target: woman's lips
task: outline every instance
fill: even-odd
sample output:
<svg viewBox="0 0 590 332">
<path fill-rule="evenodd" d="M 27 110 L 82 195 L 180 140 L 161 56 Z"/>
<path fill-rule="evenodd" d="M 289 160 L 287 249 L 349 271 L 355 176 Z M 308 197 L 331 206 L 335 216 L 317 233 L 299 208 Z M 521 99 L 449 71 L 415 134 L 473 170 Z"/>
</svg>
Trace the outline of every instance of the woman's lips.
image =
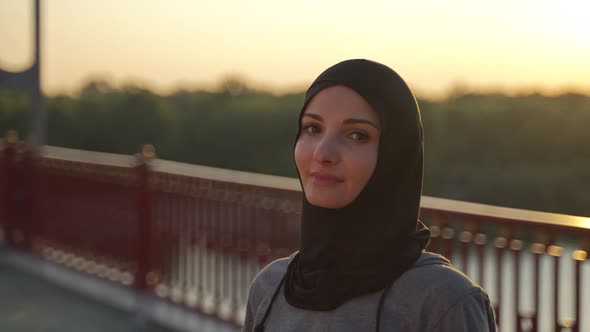
<svg viewBox="0 0 590 332">
<path fill-rule="evenodd" d="M 310 173 L 310 174 L 312 178 L 312 183 L 318 185 L 325 185 L 323 186 L 335 185 L 344 182 L 344 179 L 330 174 L 315 172 Z"/>
</svg>

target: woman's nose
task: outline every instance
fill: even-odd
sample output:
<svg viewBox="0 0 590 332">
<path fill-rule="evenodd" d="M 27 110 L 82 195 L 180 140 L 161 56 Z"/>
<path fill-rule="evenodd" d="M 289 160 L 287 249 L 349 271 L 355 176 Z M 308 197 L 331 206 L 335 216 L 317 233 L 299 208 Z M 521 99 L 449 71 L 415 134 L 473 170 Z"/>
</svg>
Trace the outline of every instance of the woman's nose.
<svg viewBox="0 0 590 332">
<path fill-rule="evenodd" d="M 319 141 L 318 141 L 314 151 L 314 160 L 322 164 L 337 164 L 340 160 L 340 154 L 338 149 L 338 145 L 334 138 L 325 137 Z"/>
</svg>

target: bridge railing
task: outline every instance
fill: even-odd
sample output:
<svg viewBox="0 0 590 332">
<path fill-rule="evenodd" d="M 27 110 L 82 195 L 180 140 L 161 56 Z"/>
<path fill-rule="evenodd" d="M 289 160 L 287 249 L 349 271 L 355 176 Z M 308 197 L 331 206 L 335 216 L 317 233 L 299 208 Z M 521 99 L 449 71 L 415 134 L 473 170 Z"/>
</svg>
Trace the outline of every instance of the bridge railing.
<svg viewBox="0 0 590 332">
<path fill-rule="evenodd" d="M 147 145 L 137 156 L 118 155 L 46 146 L 39 156 L 35 156 L 9 138 L 3 145 L 0 157 L 0 234 L 12 245 L 84 273 L 144 291 L 162 299 L 239 326 L 243 319 L 249 284 L 260 269 L 272 260 L 289 255 L 298 248 L 301 193 L 298 180 L 294 179 L 178 163 L 153 158 L 153 149 Z M 579 217 L 499 207 L 423 196 L 421 218 L 432 229 L 433 236 L 428 249 L 444 255 L 487 290 L 494 304 L 500 328 L 505 331 L 590 330 L 590 321 L 580 313 L 590 311 L 590 275 L 587 253 L 590 248 L 590 219 Z"/>
</svg>

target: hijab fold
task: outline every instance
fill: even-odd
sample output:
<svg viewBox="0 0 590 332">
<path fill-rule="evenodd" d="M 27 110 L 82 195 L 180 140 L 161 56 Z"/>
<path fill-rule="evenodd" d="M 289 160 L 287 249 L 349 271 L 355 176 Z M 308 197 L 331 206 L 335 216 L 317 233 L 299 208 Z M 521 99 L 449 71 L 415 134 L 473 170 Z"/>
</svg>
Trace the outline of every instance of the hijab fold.
<svg viewBox="0 0 590 332">
<path fill-rule="evenodd" d="M 300 250 L 289 264 L 284 281 L 284 294 L 288 303 L 298 308 L 310 310 L 332 310 L 354 297 L 379 291 L 390 285 L 415 262 L 429 241 L 430 231 L 418 220 L 422 185 L 423 163 L 423 136 L 419 107 L 412 92 L 400 76 L 387 66 L 368 60 L 356 59 L 341 62 L 327 69 L 314 81 L 306 93 L 299 121 L 307 106 L 314 96 L 324 88 L 335 85 L 343 85 L 353 90 L 365 99 L 378 114 L 381 124 L 381 134 L 376 167 L 367 184 L 353 202 L 343 208 L 333 209 L 314 206 L 303 195 Z"/>
</svg>

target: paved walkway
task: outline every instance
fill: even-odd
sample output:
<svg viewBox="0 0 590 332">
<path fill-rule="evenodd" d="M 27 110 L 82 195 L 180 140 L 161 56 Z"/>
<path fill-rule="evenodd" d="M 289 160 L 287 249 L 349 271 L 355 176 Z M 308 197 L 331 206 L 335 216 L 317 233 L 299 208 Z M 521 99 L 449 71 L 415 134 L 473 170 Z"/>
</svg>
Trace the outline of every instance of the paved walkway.
<svg viewBox="0 0 590 332">
<path fill-rule="evenodd" d="M 61 331 L 65 332 L 70 331 L 134 331 L 133 317 L 131 314 L 97 302 L 73 292 L 57 286 L 43 279 L 0 263 L 0 331 Z M 163 332 L 172 331 L 152 322 L 147 322 L 145 332 Z"/>
<path fill-rule="evenodd" d="M 131 331 L 156 332 L 190 331 L 235 332 L 236 328 L 183 310 L 159 301 L 142 298 L 142 304 L 146 319 L 143 329 L 138 329 L 135 324 L 137 308 L 137 295 L 129 289 L 84 276 L 79 273 L 7 248 L 0 243 L 0 332 L 34 332 L 38 331 L 81 332 L 127 332 Z"/>
</svg>

